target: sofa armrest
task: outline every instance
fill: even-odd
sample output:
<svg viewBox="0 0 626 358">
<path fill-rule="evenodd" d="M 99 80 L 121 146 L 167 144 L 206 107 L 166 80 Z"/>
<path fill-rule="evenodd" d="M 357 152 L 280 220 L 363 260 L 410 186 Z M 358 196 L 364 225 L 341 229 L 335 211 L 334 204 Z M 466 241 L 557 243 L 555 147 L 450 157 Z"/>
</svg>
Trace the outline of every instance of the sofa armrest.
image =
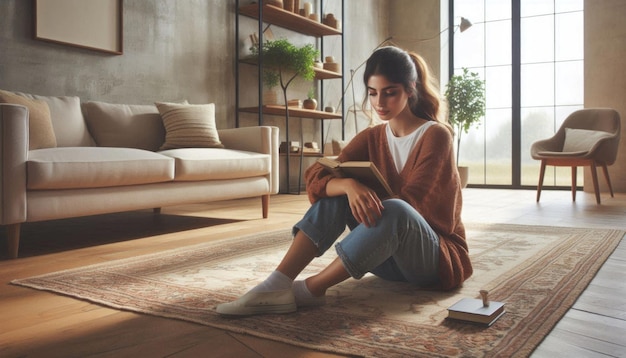
<svg viewBox="0 0 626 358">
<path fill-rule="evenodd" d="M 271 182 L 270 194 L 276 194 L 279 190 L 279 128 L 274 126 L 254 126 L 250 127 L 244 127 L 218 130 L 220 140 L 225 148 L 239 150 L 269 154 L 271 157 L 271 171 L 270 184 Z"/>
<path fill-rule="evenodd" d="M 26 164 L 28 153 L 28 109 L 24 106 L 8 104 L 0 104 L 0 196 L 1 200 L 0 207 L 0 224 L 4 225 L 20 223 L 26 221 Z"/>
</svg>

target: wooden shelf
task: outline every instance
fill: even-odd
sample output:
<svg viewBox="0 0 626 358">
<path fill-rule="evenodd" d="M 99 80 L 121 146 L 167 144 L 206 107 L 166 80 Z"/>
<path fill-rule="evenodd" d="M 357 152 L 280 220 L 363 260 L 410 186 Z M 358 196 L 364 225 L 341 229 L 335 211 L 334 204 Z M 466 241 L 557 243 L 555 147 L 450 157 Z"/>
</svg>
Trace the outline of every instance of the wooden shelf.
<svg viewBox="0 0 626 358">
<path fill-rule="evenodd" d="M 342 115 L 335 113 L 321 111 L 304 109 L 301 108 L 289 107 L 289 113 L 290 117 L 295 117 L 317 119 L 325 120 L 328 119 L 342 119 Z M 263 105 L 262 108 L 262 113 L 265 114 L 272 115 L 285 116 L 285 109 L 283 105 Z M 253 113 L 258 113 L 259 109 L 258 107 L 247 107 L 241 108 L 238 110 L 242 112 Z"/>
<path fill-rule="evenodd" d="M 263 21 L 272 24 L 301 33 L 312 36 L 319 37 L 334 35 L 341 35 L 342 32 L 332 27 L 326 25 L 320 22 L 309 19 L 302 16 L 271 5 L 263 5 Z M 241 6 L 239 10 L 240 14 L 253 18 L 258 20 L 258 4 L 247 5 Z"/>
<path fill-rule="evenodd" d="M 316 79 L 323 79 L 321 80 L 328 79 L 338 79 L 342 78 L 342 74 L 337 72 L 327 70 L 314 67 L 314 70 L 316 74 Z"/>
<path fill-rule="evenodd" d="M 319 80 L 334 79 L 338 79 L 342 78 L 342 74 L 338 72 L 331 71 L 321 68 L 314 67 L 315 79 Z M 240 62 L 251 65 L 258 66 L 258 58 L 254 56 L 250 57 L 247 57 L 240 59 Z"/>
</svg>

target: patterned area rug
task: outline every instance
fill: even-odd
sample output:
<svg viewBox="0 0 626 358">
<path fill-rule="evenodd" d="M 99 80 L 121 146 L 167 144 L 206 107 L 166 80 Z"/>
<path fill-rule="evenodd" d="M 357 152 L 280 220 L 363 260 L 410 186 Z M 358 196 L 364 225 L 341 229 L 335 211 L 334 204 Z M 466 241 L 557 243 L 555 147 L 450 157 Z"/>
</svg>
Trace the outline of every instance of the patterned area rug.
<svg viewBox="0 0 626 358">
<path fill-rule="evenodd" d="M 179 319 L 319 350 L 356 356 L 415 357 L 437 357 L 528 356 L 572 305 L 625 234 L 617 230 L 545 227 L 497 224 L 468 225 L 468 237 L 475 273 L 461 289 L 451 292 L 420 291 L 407 284 L 387 282 L 370 275 L 360 280 L 348 280 L 328 292 L 328 304 L 324 307 L 303 309 L 293 314 L 224 319 L 213 311 L 216 304 L 234 299 L 265 278 L 275 267 L 291 240 L 289 231 L 272 232 L 202 244 L 135 258 L 121 260 L 14 281 L 13 284 L 51 291 L 120 309 Z M 491 299 L 505 302 L 507 313 L 489 328 L 446 320 L 448 307 L 463 297 L 479 297 L 479 289 L 489 289 Z M 319 270 L 335 256 L 334 249 L 313 262 L 303 276 Z"/>
</svg>

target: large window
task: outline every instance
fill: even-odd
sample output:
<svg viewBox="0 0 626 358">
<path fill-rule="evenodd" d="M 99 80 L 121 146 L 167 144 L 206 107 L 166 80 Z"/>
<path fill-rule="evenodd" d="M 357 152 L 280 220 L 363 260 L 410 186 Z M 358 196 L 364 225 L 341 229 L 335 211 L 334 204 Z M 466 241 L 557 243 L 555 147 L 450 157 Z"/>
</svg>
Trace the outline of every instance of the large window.
<svg viewBox="0 0 626 358">
<path fill-rule="evenodd" d="M 570 112 L 583 107 L 583 0 L 453 0 L 453 18 L 465 17 L 473 23 L 472 27 L 464 32 L 455 31 L 453 45 L 453 65 L 455 74 L 461 72 L 463 68 L 479 73 L 486 83 L 486 115 L 479 126 L 471 129 L 462 139 L 459 158 L 460 164 L 470 167 L 470 185 L 504 186 L 511 187 L 537 186 L 539 163 L 530 157 L 529 148 L 533 141 L 551 136 Z M 545 186 L 570 185 L 569 169 L 559 168 L 546 173 Z"/>
</svg>

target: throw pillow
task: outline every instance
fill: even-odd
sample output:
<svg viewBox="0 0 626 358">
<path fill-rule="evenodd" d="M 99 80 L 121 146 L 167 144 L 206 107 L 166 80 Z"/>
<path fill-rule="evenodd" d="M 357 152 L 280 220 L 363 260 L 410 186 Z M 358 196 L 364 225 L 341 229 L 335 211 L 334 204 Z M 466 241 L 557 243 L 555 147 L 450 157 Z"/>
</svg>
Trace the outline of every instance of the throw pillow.
<svg viewBox="0 0 626 358">
<path fill-rule="evenodd" d="M 608 132 L 591 130 L 581 129 L 565 128 L 565 139 L 563 148 L 563 152 L 586 152 L 592 149 L 599 139 L 610 137 L 612 135 Z"/>
<path fill-rule="evenodd" d="M 165 133 L 161 117 L 155 105 L 137 105 L 115 104 L 103 102 L 90 101 L 83 104 L 83 109 L 85 116 L 85 120 L 98 146 L 107 147 L 120 147 L 135 148 L 156 151 L 164 143 Z"/>
<path fill-rule="evenodd" d="M 156 105 L 162 118 L 165 129 L 165 141 L 159 150 L 196 147 L 213 148 L 224 148 L 219 139 L 215 121 L 215 106 L 213 103 L 200 105 L 157 102 Z"/>
<path fill-rule="evenodd" d="M 80 98 L 76 96 L 45 96 L 27 93 L 15 92 L 15 94 L 34 100 L 41 100 L 46 102 L 50 110 L 52 124 L 55 134 L 58 147 L 94 146 L 94 141 L 89 132 L 86 125 L 81 108 Z"/>
<path fill-rule="evenodd" d="M 29 116 L 29 150 L 56 147 L 57 145 L 55 134 L 52 124 L 49 106 L 45 101 L 29 99 L 11 92 L 0 90 L 0 103 L 7 103 L 21 105 L 28 108 Z"/>
</svg>

